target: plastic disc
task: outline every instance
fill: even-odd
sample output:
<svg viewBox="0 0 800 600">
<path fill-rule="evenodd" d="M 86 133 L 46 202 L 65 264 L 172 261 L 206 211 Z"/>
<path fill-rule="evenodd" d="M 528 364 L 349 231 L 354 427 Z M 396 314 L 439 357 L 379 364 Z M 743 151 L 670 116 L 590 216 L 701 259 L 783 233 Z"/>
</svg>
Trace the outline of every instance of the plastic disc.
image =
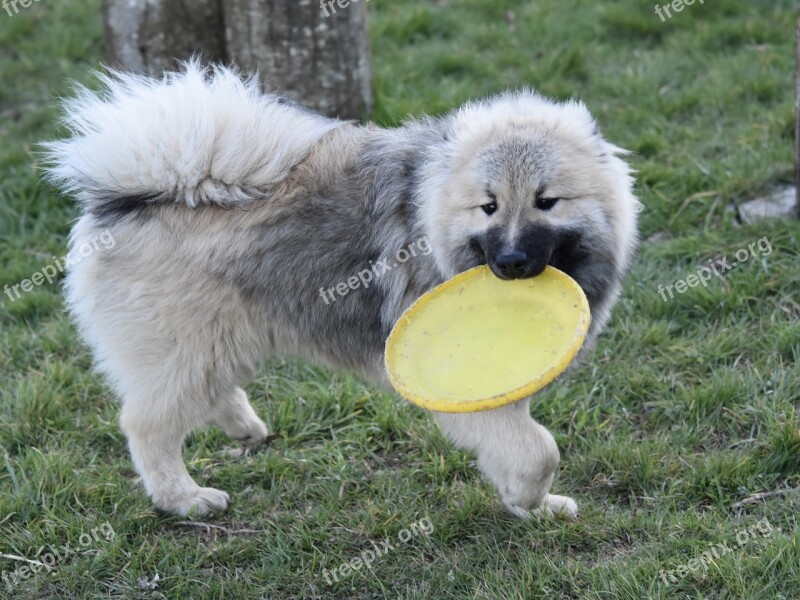
<svg viewBox="0 0 800 600">
<path fill-rule="evenodd" d="M 460 274 L 423 295 L 399 318 L 386 343 L 385 362 L 390 382 L 400 395 L 425 409 L 443 412 L 473 412 L 497 408 L 520 400 L 542 389 L 566 369 L 583 344 L 590 322 L 589 306 L 581 287 L 566 274 L 549 266 L 538 277 L 505 281 L 495 276 L 487 266 L 480 266 Z"/>
</svg>

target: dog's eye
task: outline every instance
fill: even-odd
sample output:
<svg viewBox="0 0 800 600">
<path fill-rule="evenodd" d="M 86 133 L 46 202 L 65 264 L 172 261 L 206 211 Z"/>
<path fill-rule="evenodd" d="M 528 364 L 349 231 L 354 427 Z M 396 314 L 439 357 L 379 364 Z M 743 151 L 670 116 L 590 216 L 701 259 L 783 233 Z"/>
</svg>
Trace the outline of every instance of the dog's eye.
<svg viewBox="0 0 800 600">
<path fill-rule="evenodd" d="M 558 202 L 561 198 L 551 198 L 537 197 L 535 201 L 535 205 L 538 209 L 546 211 L 552 209 Z"/>
<path fill-rule="evenodd" d="M 481 205 L 481 209 L 485 212 L 486 215 L 492 215 L 498 208 L 496 195 L 490 192 L 487 192 L 487 195 L 491 201 L 488 203 Z"/>
<path fill-rule="evenodd" d="M 486 215 L 492 215 L 497 209 L 497 203 L 494 201 L 491 202 L 483 205 L 481 205 L 481 209 L 485 212 Z"/>
</svg>

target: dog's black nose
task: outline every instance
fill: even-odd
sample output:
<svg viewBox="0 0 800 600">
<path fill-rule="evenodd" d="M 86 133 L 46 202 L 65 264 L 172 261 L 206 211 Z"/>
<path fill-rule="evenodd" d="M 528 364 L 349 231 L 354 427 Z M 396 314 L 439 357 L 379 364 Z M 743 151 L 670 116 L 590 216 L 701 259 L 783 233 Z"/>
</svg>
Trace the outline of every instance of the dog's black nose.
<svg viewBox="0 0 800 600">
<path fill-rule="evenodd" d="M 516 279 L 525 276 L 529 266 L 529 257 L 523 252 L 515 251 L 508 253 L 499 255 L 495 260 L 495 266 L 500 275 L 509 279 Z"/>
</svg>

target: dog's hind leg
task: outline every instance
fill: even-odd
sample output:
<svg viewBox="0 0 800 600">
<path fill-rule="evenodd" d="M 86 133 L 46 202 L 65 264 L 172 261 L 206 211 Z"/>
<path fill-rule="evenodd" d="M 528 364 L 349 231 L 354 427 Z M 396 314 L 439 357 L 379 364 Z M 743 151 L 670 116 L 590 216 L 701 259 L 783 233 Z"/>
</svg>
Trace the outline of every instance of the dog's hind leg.
<svg viewBox="0 0 800 600">
<path fill-rule="evenodd" d="M 127 437 L 134 464 L 144 483 L 145 489 L 159 508 L 176 514 L 202 514 L 227 508 L 228 496 L 225 492 L 199 486 L 190 476 L 182 459 L 183 440 L 195 429 L 213 420 L 220 422 L 231 433 L 256 440 L 263 434 L 263 425 L 248 406 L 243 392 L 235 392 L 235 384 L 251 372 L 259 357 L 263 329 L 250 321 L 253 309 L 237 288 L 222 284 L 218 277 L 207 275 L 206 254 L 218 254 L 229 244 L 224 239 L 215 246 L 199 233 L 202 224 L 194 221 L 199 215 L 165 210 L 151 215 L 144 230 L 125 220 L 113 226 L 114 246 L 93 253 L 71 267 L 67 280 L 67 294 L 70 308 L 95 356 L 99 370 L 104 372 L 122 400 L 120 423 Z M 97 233 L 97 222 L 85 215 L 73 231 L 73 247 L 88 243 Z M 176 234 L 183 226 L 201 237 L 195 246 L 191 234 Z"/>
<path fill-rule="evenodd" d="M 203 402 L 193 398 L 174 395 L 156 398 L 136 395 L 125 397 L 120 422 L 127 437 L 132 458 L 137 471 L 141 475 L 146 490 L 157 507 L 168 512 L 181 515 L 193 514 L 202 515 L 227 508 L 229 497 L 224 491 L 200 486 L 189 475 L 182 457 L 182 448 L 185 437 L 196 427 L 202 424 Z"/>
<path fill-rule="evenodd" d="M 517 517 L 528 517 L 532 515 L 562 513 L 570 517 L 577 517 L 577 504 L 570 498 L 548 494 L 560 459 L 559 451 L 553 436 L 529 415 L 529 399 L 502 408 L 480 412 L 459 414 L 435 413 L 444 432 L 457 446 L 473 451 L 477 454 L 479 468 L 497 488 L 508 511 Z"/>
<path fill-rule="evenodd" d="M 232 393 L 219 398 L 215 406 L 213 419 L 223 430 L 230 437 L 250 445 L 259 444 L 266 439 L 268 432 L 266 425 L 258 416 L 250 404 L 244 390 L 237 386 Z"/>
</svg>

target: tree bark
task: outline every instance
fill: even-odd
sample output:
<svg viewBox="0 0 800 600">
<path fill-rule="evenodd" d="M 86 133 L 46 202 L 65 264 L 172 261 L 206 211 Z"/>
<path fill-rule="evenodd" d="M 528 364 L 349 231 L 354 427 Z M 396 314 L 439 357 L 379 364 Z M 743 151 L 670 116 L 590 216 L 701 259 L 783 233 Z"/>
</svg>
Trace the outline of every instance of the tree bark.
<svg viewBox="0 0 800 600">
<path fill-rule="evenodd" d="M 257 72 L 266 89 L 279 93 L 309 108 L 330 116 L 351 119 L 369 116 L 372 110 L 371 67 L 367 29 L 366 0 L 300 0 L 102 0 L 106 35 L 106 60 L 112 66 L 156 76 L 175 67 L 178 61 L 198 53 L 206 61 L 235 63 L 245 72 Z"/>
<path fill-rule="evenodd" d="M 205 60 L 219 62 L 226 61 L 223 20 L 222 0 L 103 0 L 103 14 L 106 38 L 106 60 L 112 66 L 159 77 L 166 70 L 174 69 L 179 61 L 197 54 Z"/>
<path fill-rule="evenodd" d="M 366 0 L 351 3 L 341 8 L 334 2 L 321 6 L 318 0 L 225 0 L 224 7 L 227 49 L 229 58 L 247 72 L 258 70 L 265 88 L 277 91 L 308 107 L 328 115 L 349 118 L 369 115 L 372 108 L 370 52 L 367 33 Z"/>
<path fill-rule="evenodd" d="M 796 27 L 796 55 L 795 78 L 795 209 L 796 217 L 800 220 L 800 19 L 797 20 Z"/>
</svg>

